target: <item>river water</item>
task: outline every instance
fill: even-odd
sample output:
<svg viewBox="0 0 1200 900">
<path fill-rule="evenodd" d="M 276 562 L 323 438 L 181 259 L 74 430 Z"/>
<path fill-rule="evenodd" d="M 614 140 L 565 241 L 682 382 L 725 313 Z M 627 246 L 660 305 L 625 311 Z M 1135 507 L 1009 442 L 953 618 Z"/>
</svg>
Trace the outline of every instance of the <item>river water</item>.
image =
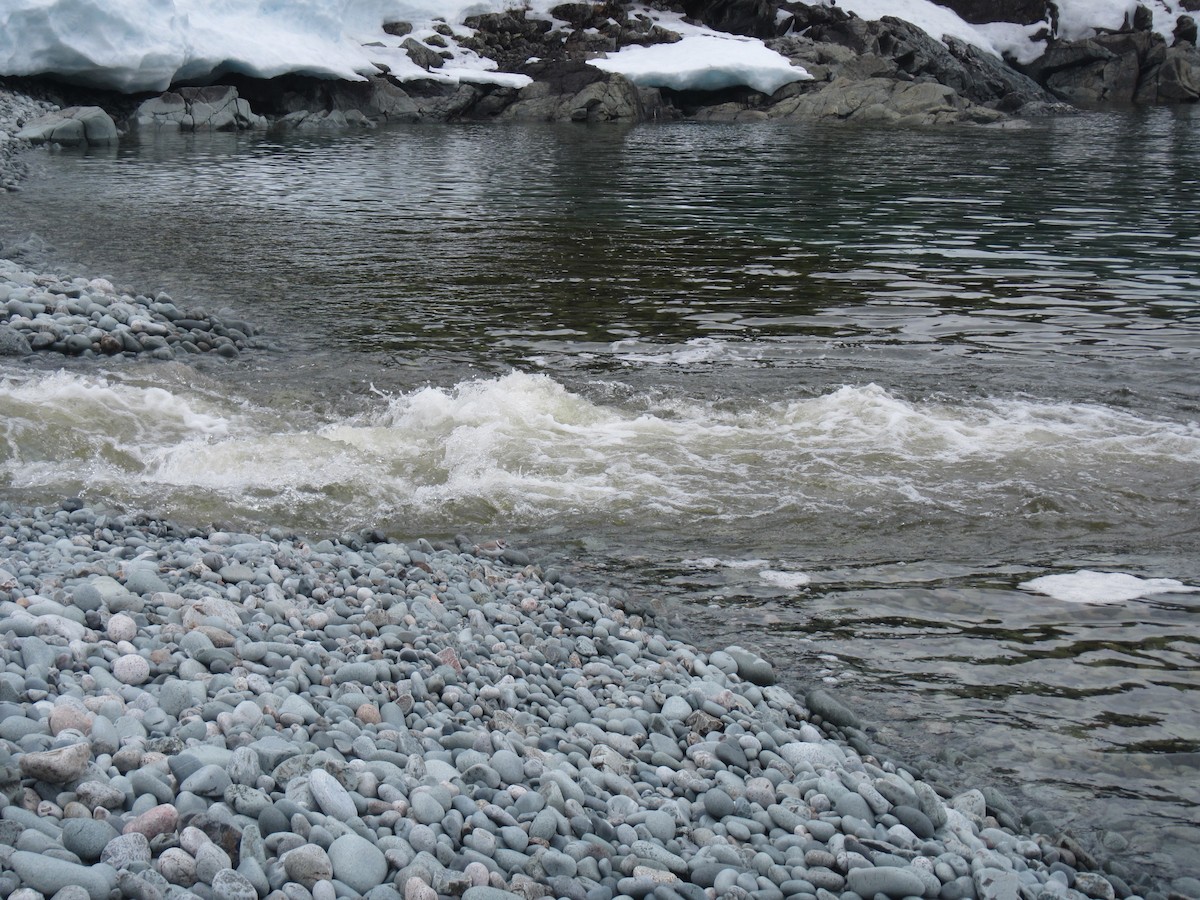
<svg viewBox="0 0 1200 900">
<path fill-rule="evenodd" d="M 200 523 L 279 524 L 317 535 L 379 525 L 398 537 L 504 537 L 546 561 L 660 605 L 700 643 L 754 645 L 776 662 L 783 680 L 798 690 L 824 682 L 863 714 L 883 751 L 918 761 L 950 785 L 994 784 L 1113 860 L 1135 886 L 1156 887 L 1200 870 L 1200 595 L 1185 590 L 1102 604 L 1055 599 L 1020 586 L 1037 576 L 1096 571 L 1200 585 L 1200 114 L 1158 111 L 1040 121 L 1023 130 L 899 131 L 804 127 L 420 127 L 291 140 L 221 135 L 150 139 L 114 152 L 50 156 L 23 192 L 4 199 L 0 239 L 41 235 L 52 245 L 23 258 L 170 294 L 179 306 L 228 309 L 262 327 L 279 350 L 165 363 L 49 359 L 0 367 L 0 497 L 47 503 L 69 494 Z"/>
</svg>

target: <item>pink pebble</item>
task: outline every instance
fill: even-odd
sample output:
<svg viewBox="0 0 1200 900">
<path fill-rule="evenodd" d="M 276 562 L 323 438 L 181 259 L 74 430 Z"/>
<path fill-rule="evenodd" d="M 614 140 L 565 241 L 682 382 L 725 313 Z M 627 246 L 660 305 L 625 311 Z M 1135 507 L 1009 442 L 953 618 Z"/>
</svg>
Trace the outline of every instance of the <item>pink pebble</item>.
<svg viewBox="0 0 1200 900">
<path fill-rule="evenodd" d="M 145 835 L 148 839 L 152 839 L 158 835 L 174 831 L 178 824 L 178 812 L 172 804 L 161 804 L 150 809 L 128 822 L 123 829 L 123 833 L 128 834 L 136 832 Z"/>
</svg>

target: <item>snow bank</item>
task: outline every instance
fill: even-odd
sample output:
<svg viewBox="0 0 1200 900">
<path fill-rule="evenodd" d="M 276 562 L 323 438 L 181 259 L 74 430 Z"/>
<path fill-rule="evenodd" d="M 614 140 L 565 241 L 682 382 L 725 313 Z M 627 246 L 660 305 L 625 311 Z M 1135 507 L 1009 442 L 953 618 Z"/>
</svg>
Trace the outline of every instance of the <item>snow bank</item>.
<svg viewBox="0 0 1200 900">
<path fill-rule="evenodd" d="M 485 81 L 521 86 L 524 77 L 494 73 L 494 63 L 451 44 L 452 60 L 432 75 L 411 62 L 400 46 L 402 40 L 383 33 L 381 25 L 392 20 L 411 22 L 417 39 L 430 35 L 436 18 L 456 25 L 469 15 L 502 11 L 517 4 L 515 0 L 3 0 L 5 16 L 0 33 L 0 75 L 53 74 L 86 83 L 130 92 L 162 90 L 174 82 L 211 80 L 231 71 L 264 78 L 290 73 L 356 80 L 385 66 L 400 79 L 431 78 L 447 81 Z M 646 48 L 630 47 L 594 64 L 648 86 L 709 89 L 745 84 L 767 93 L 807 75 L 754 40 L 721 34 L 684 23 L 677 14 L 641 9 L 684 37 L 680 43 Z M 1040 26 L 1005 24 L 974 26 L 929 0 L 839 0 L 841 6 L 869 20 L 891 14 L 915 23 L 937 38 L 950 34 L 995 53 L 1008 52 L 1026 61 L 1037 56 L 1043 47 L 1031 39 Z M 1082 37 L 1097 28 L 1118 28 L 1139 0 L 1059 0 L 1061 37 Z M 1153 11 L 1155 28 L 1169 37 L 1181 12 L 1180 0 L 1145 0 Z M 525 0 L 526 14 L 546 18 L 558 0 Z"/>
</svg>

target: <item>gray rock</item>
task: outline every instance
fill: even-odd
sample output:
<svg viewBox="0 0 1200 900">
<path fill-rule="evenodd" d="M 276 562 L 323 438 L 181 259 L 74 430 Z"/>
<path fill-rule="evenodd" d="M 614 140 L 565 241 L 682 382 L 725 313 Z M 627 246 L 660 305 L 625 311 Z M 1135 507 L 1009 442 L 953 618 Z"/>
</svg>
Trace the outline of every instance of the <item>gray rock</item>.
<svg viewBox="0 0 1200 900">
<path fill-rule="evenodd" d="M 33 889 L 48 897 L 69 885 L 77 885 L 85 889 L 92 900 L 106 900 L 116 884 L 116 870 L 105 864 L 86 866 L 61 860 L 47 855 L 18 850 L 13 852 L 8 863 L 14 869 L 24 885 Z"/>
<path fill-rule="evenodd" d="M 317 881 L 328 880 L 333 877 L 333 870 L 330 858 L 325 850 L 316 844 L 305 844 L 289 851 L 282 856 L 282 863 L 289 878 L 311 889 Z"/>
<path fill-rule="evenodd" d="M 769 686 L 776 683 L 776 676 L 773 666 L 761 657 L 737 644 L 726 648 L 726 652 L 733 658 L 737 665 L 738 675 L 751 683 L 761 686 Z"/>
<path fill-rule="evenodd" d="M 82 776 L 90 759 L 91 752 L 89 743 L 83 742 L 52 750 L 22 754 L 19 761 L 19 766 L 24 776 L 55 784 L 62 784 L 76 780 Z"/>
<path fill-rule="evenodd" d="M 357 816 L 357 810 L 354 802 L 348 791 L 332 775 L 321 769 L 314 769 L 309 776 L 309 786 L 314 800 L 325 814 L 341 821 L 347 821 Z"/>
<path fill-rule="evenodd" d="M 835 698 L 827 690 L 817 689 L 806 694 L 805 702 L 810 711 L 820 716 L 826 721 L 840 727 L 862 728 L 862 724 L 857 715 Z"/>
<path fill-rule="evenodd" d="M 66 145 L 100 145 L 117 143 L 118 132 L 112 118 L 100 107 L 86 106 L 82 107 L 70 107 L 44 115 L 31 122 L 17 134 L 17 138 L 35 143 L 55 142 Z"/>
<path fill-rule="evenodd" d="M 371 842 L 355 834 L 345 834 L 335 839 L 329 848 L 328 854 L 333 870 L 333 877 L 362 894 L 383 883 L 387 873 L 388 865 L 383 852 Z"/>
<path fill-rule="evenodd" d="M 119 836 L 117 831 L 109 822 L 88 818 L 70 818 L 64 820 L 62 826 L 62 841 L 64 847 L 74 853 L 85 863 L 97 862 L 108 843 Z"/>
<path fill-rule="evenodd" d="M 179 790 L 207 797 L 220 797 L 231 784 L 231 780 L 226 768 L 215 764 L 203 766 L 186 778 L 179 786 Z"/>
<path fill-rule="evenodd" d="M 223 869 L 214 876 L 211 883 L 213 897 L 217 900 L 258 900 L 259 893 L 251 881 L 241 874 L 231 869 Z"/>
<path fill-rule="evenodd" d="M 907 869 L 894 867 L 876 867 L 872 868 L 853 868 L 846 874 L 848 888 L 863 897 L 873 897 L 878 893 L 894 898 L 914 896 L 921 897 L 925 891 L 925 885 L 921 878 Z"/>
<path fill-rule="evenodd" d="M 133 832 L 113 838 L 105 847 L 101 855 L 101 862 L 111 865 L 116 870 L 126 869 L 138 863 L 147 864 L 151 861 L 152 855 L 148 840 L 144 834 Z"/>
<path fill-rule="evenodd" d="M 0 323 L 0 356 L 25 356 L 31 354 L 33 350 L 25 336 L 20 332 L 6 324 Z"/>
<path fill-rule="evenodd" d="M 143 594 L 161 592 L 169 592 L 170 587 L 159 575 L 155 566 L 142 563 L 130 566 L 126 575 L 125 584 L 126 589 L 135 594 Z"/>
</svg>

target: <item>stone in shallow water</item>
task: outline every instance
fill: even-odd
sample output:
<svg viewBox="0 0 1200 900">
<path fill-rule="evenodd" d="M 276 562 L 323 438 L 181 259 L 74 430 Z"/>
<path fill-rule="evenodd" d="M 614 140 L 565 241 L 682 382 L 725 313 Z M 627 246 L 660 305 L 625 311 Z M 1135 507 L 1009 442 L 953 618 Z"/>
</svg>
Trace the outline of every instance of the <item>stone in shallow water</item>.
<svg viewBox="0 0 1200 900">
<path fill-rule="evenodd" d="M 826 721 L 840 727 L 862 728 L 862 724 L 858 716 L 845 706 L 828 692 L 822 689 L 816 689 L 806 695 L 805 702 L 809 710 Z"/>
</svg>

